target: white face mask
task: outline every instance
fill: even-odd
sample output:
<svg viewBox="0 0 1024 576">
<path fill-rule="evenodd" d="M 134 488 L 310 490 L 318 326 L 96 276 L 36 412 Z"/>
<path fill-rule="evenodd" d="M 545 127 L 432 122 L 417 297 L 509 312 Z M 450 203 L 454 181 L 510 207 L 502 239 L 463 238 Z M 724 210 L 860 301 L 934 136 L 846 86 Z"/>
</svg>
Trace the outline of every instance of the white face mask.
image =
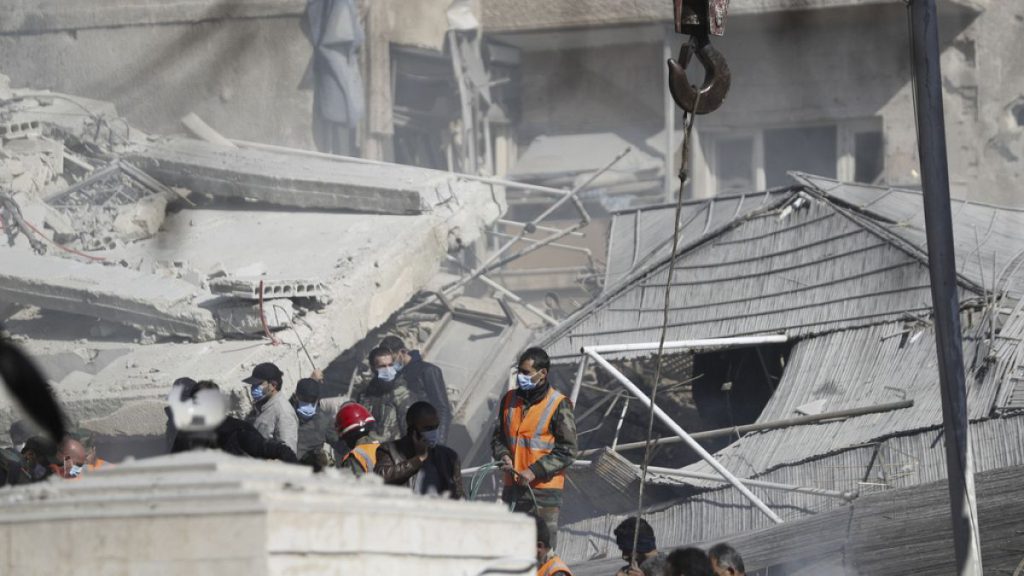
<svg viewBox="0 0 1024 576">
<path fill-rule="evenodd" d="M 393 365 L 382 368 L 378 368 L 377 371 L 378 378 L 382 381 L 387 382 L 392 382 L 397 375 L 397 371 Z"/>
<path fill-rule="evenodd" d="M 532 379 L 529 375 L 518 373 L 517 376 L 517 385 L 519 389 L 524 390 L 531 390 L 539 386 Z"/>
</svg>

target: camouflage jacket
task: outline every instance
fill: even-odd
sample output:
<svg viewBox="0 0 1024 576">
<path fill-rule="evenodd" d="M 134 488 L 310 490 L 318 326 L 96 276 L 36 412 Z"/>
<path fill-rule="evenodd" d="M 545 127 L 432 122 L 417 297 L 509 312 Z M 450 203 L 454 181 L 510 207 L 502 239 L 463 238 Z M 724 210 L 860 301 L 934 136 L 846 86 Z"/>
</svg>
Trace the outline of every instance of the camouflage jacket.
<svg viewBox="0 0 1024 576">
<path fill-rule="evenodd" d="M 530 469 L 538 479 L 545 480 L 566 469 L 575 461 L 577 446 L 577 433 L 572 401 L 568 399 L 560 403 L 551 421 L 550 430 L 555 439 L 555 446 L 551 453 L 544 456 L 531 465 Z M 501 412 L 501 402 L 499 402 L 495 431 L 491 441 L 492 455 L 495 461 L 500 461 L 503 456 L 510 455 L 509 442 L 504 429 L 504 416 Z M 536 489 L 535 494 L 539 506 L 556 506 L 560 504 L 562 490 L 554 489 Z M 527 409 L 542 398 L 546 392 L 546 387 L 531 392 L 528 396 L 524 396 L 527 400 Z M 506 490 L 505 500 L 530 498 L 525 489 Z"/>
<path fill-rule="evenodd" d="M 409 391 L 405 381 L 399 376 L 392 382 L 388 383 L 375 378 L 366 386 L 357 392 L 353 399 L 369 410 L 376 422 L 376 435 L 385 440 L 395 440 L 404 435 L 406 427 L 405 418 L 407 410 L 418 398 L 414 398 Z"/>
</svg>

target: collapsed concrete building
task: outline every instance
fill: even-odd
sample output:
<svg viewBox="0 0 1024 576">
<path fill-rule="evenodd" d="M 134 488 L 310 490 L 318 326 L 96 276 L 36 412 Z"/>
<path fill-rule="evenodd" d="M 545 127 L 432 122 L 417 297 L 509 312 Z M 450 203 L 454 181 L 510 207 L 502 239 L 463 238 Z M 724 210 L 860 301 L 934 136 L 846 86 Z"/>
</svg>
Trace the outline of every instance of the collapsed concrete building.
<svg viewBox="0 0 1024 576">
<path fill-rule="evenodd" d="M 5 88 L 0 169 L 5 188 L 1 213 L 8 244 L 0 249 L 0 301 L 6 329 L 37 359 L 76 422 L 102 436 L 154 437 L 163 433 L 165 400 L 171 382 L 180 375 L 213 379 L 232 389 L 257 362 L 272 361 L 285 368 L 290 383 L 318 368 L 326 369 L 330 388 L 337 396 L 346 393 L 353 374 L 338 374 L 330 364 L 388 320 L 422 290 L 449 282 L 440 270 L 472 247 L 505 210 L 504 189 L 447 173 L 300 151 L 146 135 L 121 120 L 111 105 L 62 94 Z M 507 326 L 524 325 L 494 303 L 474 316 Z M 473 315 L 457 292 L 445 302 L 458 318 Z M 6 424 L 14 415 L 8 403 L 2 412 Z M 236 410 L 248 402 L 241 393 L 235 396 Z"/>
<path fill-rule="evenodd" d="M 581 454 L 563 512 L 559 548 L 587 574 L 603 574 L 620 562 L 612 531 L 618 522 L 636 512 L 648 411 L 607 370 L 581 351 L 591 347 L 648 394 L 654 377 L 654 352 L 630 344 L 658 343 L 670 266 L 675 272 L 668 289 L 669 307 L 666 340 L 695 342 L 687 349 L 667 351 L 657 403 L 705 447 L 786 523 L 776 528 L 772 520 L 659 422 L 644 512 L 658 534 L 659 548 L 734 540 L 749 545 L 747 569 L 817 574 L 840 565 L 849 573 L 892 574 L 948 572 L 954 569 L 946 500 L 941 490 L 946 470 L 921 194 L 912 191 L 847 183 L 796 173 L 797 184 L 767 192 L 725 196 L 683 204 L 679 256 L 671 258 L 673 205 L 619 212 L 612 221 L 606 291 L 545 337 L 563 392 L 576 395 Z M 974 469 L 979 472 L 983 551 L 987 570 L 1012 570 L 1020 560 L 1021 536 L 1000 512 L 1020 495 L 1007 482 L 1023 463 L 1021 332 L 1024 321 L 1022 211 L 958 200 L 953 209 Z M 942 520 L 925 534 L 907 528 L 905 511 Z M 761 342 L 700 344 L 712 338 L 760 337 Z M 928 546 L 929 553 L 903 555 L 908 546 Z"/>
</svg>

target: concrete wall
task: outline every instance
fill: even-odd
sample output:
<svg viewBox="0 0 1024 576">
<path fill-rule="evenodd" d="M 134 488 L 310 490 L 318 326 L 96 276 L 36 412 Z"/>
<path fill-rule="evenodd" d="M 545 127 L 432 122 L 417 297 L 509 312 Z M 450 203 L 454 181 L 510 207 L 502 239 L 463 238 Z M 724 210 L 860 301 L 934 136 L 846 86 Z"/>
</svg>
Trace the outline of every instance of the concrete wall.
<svg viewBox="0 0 1024 576">
<path fill-rule="evenodd" d="M 886 183 L 919 187 L 906 14 L 902 4 L 749 14 L 730 17 L 727 34 L 714 43 L 726 55 L 733 74 L 732 88 L 724 105 L 715 113 L 698 118 L 697 129 L 726 131 L 820 122 L 880 118 L 885 139 Z M 1024 3 L 992 2 L 979 13 L 952 3 L 944 5 L 941 15 L 942 59 L 951 180 L 954 196 L 1011 205 L 1024 205 L 1024 126 Z M 560 50 L 550 34 L 523 36 L 523 119 L 517 131 L 523 145 L 541 133 L 560 134 L 613 130 L 626 133 L 640 129 L 658 131 L 662 122 L 662 59 L 660 31 L 652 27 L 636 27 L 635 43 L 610 46 L 597 44 Z M 562 30 L 565 46 L 576 46 L 577 31 Z M 536 42 L 540 49 L 529 50 L 529 42 Z"/>
<path fill-rule="evenodd" d="M 480 574 L 488 565 L 527 568 L 510 574 L 531 574 L 530 559 L 535 556 L 534 522 L 523 514 L 512 514 L 498 504 L 457 502 L 416 496 L 404 488 L 384 486 L 375 476 L 360 481 L 336 471 L 314 476 L 309 468 L 233 457 L 219 452 L 194 452 L 125 464 L 71 481 L 60 480 L 0 491 L 0 573 L 31 576 L 48 574 L 130 576 L 214 576 L 234 574 L 308 576 L 331 574 L 412 574 L 425 575 Z M 499 558 L 517 557 L 516 563 L 500 563 Z"/>
<path fill-rule="evenodd" d="M 312 51 L 299 26 L 303 2 L 202 2 L 162 5 L 154 0 L 91 0 L 74 7 L 43 5 L 28 13 L 18 0 L 2 0 L 0 7 L 9 17 L 0 21 L 0 72 L 11 77 L 12 86 L 48 89 L 114 102 L 132 124 L 146 131 L 164 133 L 183 132 L 177 119 L 193 110 L 228 137 L 312 148 L 311 131 L 312 92 L 298 88 Z"/>
</svg>

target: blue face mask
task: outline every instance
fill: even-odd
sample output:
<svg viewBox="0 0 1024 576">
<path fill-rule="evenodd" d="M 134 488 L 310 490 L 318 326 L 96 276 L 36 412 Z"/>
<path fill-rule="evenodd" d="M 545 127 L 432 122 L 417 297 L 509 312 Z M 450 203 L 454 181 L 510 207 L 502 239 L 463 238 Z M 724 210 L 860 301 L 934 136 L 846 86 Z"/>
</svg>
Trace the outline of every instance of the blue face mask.
<svg viewBox="0 0 1024 576">
<path fill-rule="evenodd" d="M 387 382 L 392 382 L 397 375 L 397 371 L 393 365 L 383 368 L 379 368 L 377 371 L 378 378 L 382 381 Z"/>
<path fill-rule="evenodd" d="M 404 367 L 404 364 L 398 361 L 395 361 L 392 365 L 396 372 L 400 372 Z"/>
<path fill-rule="evenodd" d="M 524 390 L 531 390 L 539 386 L 532 379 L 529 375 L 518 373 L 517 376 L 517 385 L 519 389 Z"/>
<path fill-rule="evenodd" d="M 252 399 L 256 402 L 258 402 L 265 398 L 266 394 L 263 388 L 262 384 L 258 384 L 251 387 L 251 393 Z"/>
<path fill-rule="evenodd" d="M 71 465 L 68 469 L 67 473 L 69 477 L 77 477 L 82 474 L 84 467 L 85 466 Z"/>
<path fill-rule="evenodd" d="M 429 430 L 421 431 L 420 434 L 429 447 L 436 447 L 439 442 L 439 432 L 438 428 L 433 430 Z"/>
<path fill-rule="evenodd" d="M 313 417 L 316 413 L 316 404 L 310 403 L 301 403 L 301 401 L 296 409 L 297 414 L 301 417 L 305 419 L 309 419 Z"/>
</svg>

